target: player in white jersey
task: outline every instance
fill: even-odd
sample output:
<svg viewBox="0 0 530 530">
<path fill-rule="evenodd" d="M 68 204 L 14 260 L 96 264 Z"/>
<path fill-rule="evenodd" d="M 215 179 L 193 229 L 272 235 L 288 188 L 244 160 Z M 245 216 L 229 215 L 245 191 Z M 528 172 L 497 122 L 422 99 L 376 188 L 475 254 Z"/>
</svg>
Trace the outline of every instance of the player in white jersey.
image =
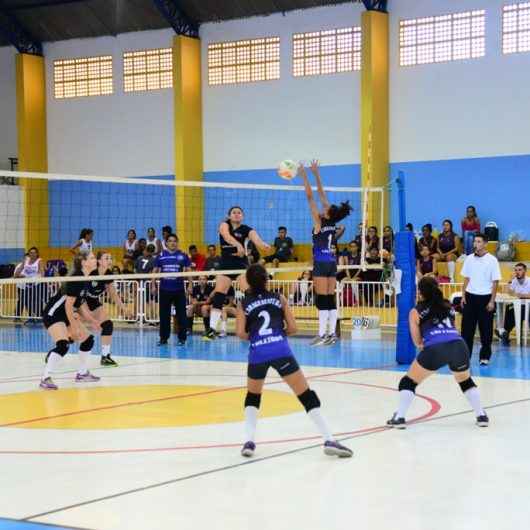
<svg viewBox="0 0 530 530">
<path fill-rule="evenodd" d="M 44 285 L 32 283 L 22 284 L 17 285 L 17 291 L 18 297 L 15 312 L 17 319 L 21 317 L 25 307 L 29 317 L 28 324 L 34 322 L 34 317 L 40 317 L 42 308 L 43 290 Z M 29 249 L 22 262 L 17 265 L 14 272 L 14 278 L 38 278 L 44 276 L 44 266 L 36 246 Z"/>
<path fill-rule="evenodd" d="M 89 228 L 83 228 L 80 233 L 79 240 L 70 248 L 70 252 L 75 256 L 81 253 L 87 254 L 93 251 L 93 241 L 94 231 Z"/>
<path fill-rule="evenodd" d="M 162 251 L 162 243 L 156 236 L 155 228 L 151 227 L 147 229 L 146 247 L 150 245 L 154 246 L 155 250 L 154 254 L 157 255 Z"/>
</svg>

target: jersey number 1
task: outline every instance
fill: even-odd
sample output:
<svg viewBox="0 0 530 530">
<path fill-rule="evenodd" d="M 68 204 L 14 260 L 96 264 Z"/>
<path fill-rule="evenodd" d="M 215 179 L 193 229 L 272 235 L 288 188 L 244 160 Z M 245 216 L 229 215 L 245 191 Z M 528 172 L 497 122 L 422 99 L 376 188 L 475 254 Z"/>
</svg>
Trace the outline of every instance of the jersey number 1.
<svg viewBox="0 0 530 530">
<path fill-rule="evenodd" d="M 271 318 L 270 317 L 269 313 L 266 311 L 261 311 L 258 315 L 259 318 L 263 318 L 265 320 L 264 321 L 258 332 L 259 336 L 267 336 L 271 334 L 272 334 L 272 329 L 269 327 Z"/>
</svg>

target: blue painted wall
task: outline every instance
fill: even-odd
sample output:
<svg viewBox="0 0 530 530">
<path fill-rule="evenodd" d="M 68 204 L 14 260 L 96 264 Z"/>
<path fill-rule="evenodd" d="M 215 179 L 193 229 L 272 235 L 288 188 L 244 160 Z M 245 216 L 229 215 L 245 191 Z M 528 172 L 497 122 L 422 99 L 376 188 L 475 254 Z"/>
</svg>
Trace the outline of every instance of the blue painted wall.
<svg viewBox="0 0 530 530">
<path fill-rule="evenodd" d="M 175 227 L 175 194 L 173 188 L 144 185 L 130 185 L 78 182 L 50 182 L 49 189 L 50 247 L 63 247 L 70 246 L 78 239 L 80 230 L 85 227 L 91 227 L 95 232 L 96 247 L 121 246 L 126 237 L 128 229 L 132 228 L 136 230 L 138 237 L 144 237 L 148 227 L 154 226 L 159 237 L 161 233 L 161 227 L 167 224 Z M 150 178 L 165 179 L 173 179 L 172 174 Z"/>
<path fill-rule="evenodd" d="M 242 190 L 235 187 L 231 189 L 207 189 L 205 194 L 206 214 L 206 242 L 218 242 L 218 225 L 225 218 L 229 208 L 234 205 L 240 205 L 245 212 L 245 223 L 255 228 L 266 241 L 272 242 L 276 236 L 278 226 L 285 225 L 288 229 L 288 234 L 295 242 L 302 243 L 310 243 L 312 223 L 304 192 L 263 191 L 259 190 Z M 205 172 L 204 179 L 209 182 L 256 183 L 263 184 L 287 184 L 277 176 L 276 169 L 261 169 L 259 170 Z M 360 185 L 360 165 L 342 165 L 340 166 L 325 166 L 321 170 L 324 185 L 356 187 Z M 355 212 L 343 222 L 348 230 L 342 242 L 354 236 L 360 217 L 360 209 L 359 194 L 331 193 L 327 197 L 332 203 L 350 200 Z M 291 184 L 302 185 L 296 178 Z"/>
<path fill-rule="evenodd" d="M 26 250 L 22 248 L 0 248 L 0 264 L 15 263 L 21 262 Z"/>
<path fill-rule="evenodd" d="M 487 221 L 495 221 L 499 227 L 501 239 L 506 239 L 511 231 L 520 232 L 528 238 L 530 234 L 530 155 L 398 163 L 391 164 L 391 178 L 395 179 L 400 170 L 405 173 L 406 187 L 407 219 L 414 224 L 415 229 L 428 222 L 439 228 L 445 218 L 451 219 L 460 232 L 460 222 L 468 205 L 475 205 L 483 227 Z M 391 202 L 392 206 L 392 220 L 395 227 L 398 223 L 397 194 L 393 185 Z"/>
</svg>

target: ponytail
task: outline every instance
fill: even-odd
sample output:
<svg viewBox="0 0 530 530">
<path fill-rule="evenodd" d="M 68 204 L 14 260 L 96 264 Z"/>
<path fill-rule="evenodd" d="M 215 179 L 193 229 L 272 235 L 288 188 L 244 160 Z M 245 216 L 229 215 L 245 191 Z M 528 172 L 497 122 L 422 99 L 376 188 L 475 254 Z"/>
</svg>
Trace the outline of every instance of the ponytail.
<svg viewBox="0 0 530 530">
<path fill-rule="evenodd" d="M 429 309 L 429 316 L 434 319 L 443 320 L 451 315 L 451 307 L 448 301 L 444 298 L 443 294 L 438 285 L 438 282 L 433 277 L 423 277 L 418 284 L 418 289 L 422 297 L 425 304 Z"/>
</svg>

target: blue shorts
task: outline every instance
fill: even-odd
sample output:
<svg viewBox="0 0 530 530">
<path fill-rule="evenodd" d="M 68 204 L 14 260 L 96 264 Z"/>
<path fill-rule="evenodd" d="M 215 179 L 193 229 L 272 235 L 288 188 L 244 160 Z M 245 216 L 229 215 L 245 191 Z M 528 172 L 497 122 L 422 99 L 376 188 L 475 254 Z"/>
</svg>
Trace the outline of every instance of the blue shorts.
<svg viewBox="0 0 530 530">
<path fill-rule="evenodd" d="M 293 374 L 300 369 L 299 365 L 295 357 L 291 355 L 274 359 L 269 361 L 253 364 L 248 363 L 247 375 L 249 379 L 260 380 L 265 379 L 269 368 L 271 367 L 275 369 L 278 374 L 283 377 Z"/>
<path fill-rule="evenodd" d="M 325 277 L 327 278 L 332 277 L 336 277 L 337 273 L 337 265 L 336 261 L 325 262 L 321 261 L 315 261 L 313 268 L 313 277 Z"/>
</svg>

